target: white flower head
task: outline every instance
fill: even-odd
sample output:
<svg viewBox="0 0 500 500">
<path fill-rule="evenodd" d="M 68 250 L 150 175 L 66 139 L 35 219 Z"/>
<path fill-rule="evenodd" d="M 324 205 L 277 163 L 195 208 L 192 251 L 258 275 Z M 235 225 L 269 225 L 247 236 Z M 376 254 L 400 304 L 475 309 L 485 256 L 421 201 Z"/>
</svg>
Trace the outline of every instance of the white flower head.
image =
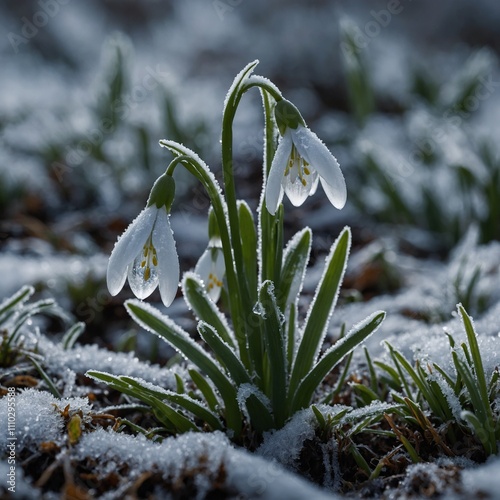
<svg viewBox="0 0 500 500">
<path fill-rule="evenodd" d="M 266 191 L 266 205 L 269 212 L 274 215 L 285 193 L 294 206 L 300 206 L 307 197 L 314 194 L 320 182 L 329 200 L 336 208 L 341 209 L 345 204 L 347 196 L 346 184 L 338 162 L 321 140 L 311 131 L 307 128 L 298 110 L 289 101 L 281 100 L 276 104 L 275 115 L 282 136 L 275 154 L 267 180 Z"/>
<path fill-rule="evenodd" d="M 119 293 L 128 277 L 129 284 L 134 294 L 140 299 L 148 298 L 158 285 L 162 301 L 167 308 L 172 302 L 176 295 L 179 281 L 179 262 L 168 213 L 172 202 L 175 188 L 171 176 L 161 176 L 156 182 L 152 190 L 146 207 L 130 225 L 116 243 L 110 257 L 107 270 L 107 284 L 109 291 L 113 296 Z"/>
<path fill-rule="evenodd" d="M 225 265 L 223 251 L 221 245 L 212 245 L 210 243 L 198 261 L 195 267 L 195 273 L 199 275 L 211 300 L 215 303 L 219 300 L 223 285 L 223 281 L 225 273 Z"/>
<path fill-rule="evenodd" d="M 195 272 L 201 279 L 209 296 L 214 303 L 219 300 L 223 285 L 223 281 L 225 273 L 225 264 L 219 227 L 215 213 L 211 205 L 208 215 L 208 231 L 209 241 L 208 246 L 198 261 L 195 267 Z"/>
</svg>

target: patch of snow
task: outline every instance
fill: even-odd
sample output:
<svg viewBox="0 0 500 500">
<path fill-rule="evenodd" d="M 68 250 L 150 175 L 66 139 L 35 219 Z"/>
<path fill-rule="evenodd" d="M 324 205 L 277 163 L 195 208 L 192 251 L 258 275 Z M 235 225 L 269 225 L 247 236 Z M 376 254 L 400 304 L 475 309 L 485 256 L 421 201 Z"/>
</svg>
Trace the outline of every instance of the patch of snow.
<svg viewBox="0 0 500 500">
<path fill-rule="evenodd" d="M 74 457 L 79 460 L 100 456 L 100 468 L 105 467 L 107 463 L 127 463 L 132 471 L 132 476 L 138 476 L 143 472 L 159 472 L 166 480 L 174 482 L 191 470 L 198 471 L 194 477 L 197 490 L 196 498 L 204 499 L 218 475 L 222 466 L 226 474 L 226 485 L 248 498 L 274 499 L 279 498 L 301 499 L 309 497 L 321 499 L 336 498 L 323 492 L 318 488 L 285 471 L 279 466 L 268 462 L 243 450 L 235 449 L 224 434 L 215 432 L 209 434 L 191 433 L 165 439 L 162 443 L 154 443 L 142 436 L 133 437 L 100 429 L 95 432 L 84 435 L 74 450 Z M 115 494 L 109 493 L 102 498 L 118 498 Z"/>
<path fill-rule="evenodd" d="M 15 419 L 16 449 L 28 448 L 34 450 L 42 442 L 52 441 L 58 444 L 63 444 L 65 438 L 64 433 L 64 420 L 59 411 L 63 411 L 68 404 L 70 415 L 82 411 L 84 420 L 92 410 L 87 398 L 64 398 L 59 400 L 47 392 L 38 391 L 33 389 L 27 389 L 15 395 Z M 4 432 L 0 433 L 0 448 L 5 450 L 10 441 L 7 431 L 8 398 L 3 396 L 0 400 L 0 414 Z"/>
</svg>

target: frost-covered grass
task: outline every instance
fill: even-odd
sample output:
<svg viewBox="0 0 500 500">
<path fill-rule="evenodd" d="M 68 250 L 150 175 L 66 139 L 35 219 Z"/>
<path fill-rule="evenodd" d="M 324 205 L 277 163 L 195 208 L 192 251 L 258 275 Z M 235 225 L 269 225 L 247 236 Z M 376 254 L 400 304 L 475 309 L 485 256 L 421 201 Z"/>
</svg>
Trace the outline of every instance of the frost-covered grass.
<svg viewBox="0 0 500 500">
<path fill-rule="evenodd" d="M 498 392 L 495 314 L 493 306 L 490 314 L 476 322 L 475 334 L 464 311 L 444 329 L 455 344 L 446 357 L 446 344 L 450 345 L 445 333 L 430 333 L 427 345 L 417 343 L 415 357 L 401 354 L 393 348 L 364 362 L 364 355 L 357 355 L 346 370 L 345 382 L 335 391 L 338 375 L 328 380 L 316 397 L 316 405 L 298 413 L 280 430 L 265 433 L 261 442 L 250 436 L 236 447 L 219 431 L 188 433 L 178 437 L 159 434 L 148 408 L 136 400 L 85 381 L 83 374 L 90 368 L 120 375 L 125 373 L 176 392 L 179 379 L 187 381 L 188 373 L 179 365 L 169 368 L 150 365 L 133 357 L 71 342 L 63 334 L 56 343 L 43 336 L 33 324 L 24 322 L 19 336 L 10 343 L 16 355 L 16 364 L 3 368 L 2 387 L 16 387 L 16 428 L 18 457 L 29 457 L 18 476 L 19 491 L 30 491 L 34 499 L 40 492 L 74 488 L 111 498 L 135 491 L 138 495 L 176 493 L 202 498 L 207 494 L 277 497 L 288 487 L 290 498 L 316 497 L 335 498 L 333 491 L 348 493 L 351 489 L 367 495 L 379 495 L 386 491 L 398 491 L 397 495 L 435 493 L 462 497 L 494 490 L 493 482 L 474 482 L 497 464 L 492 458 L 483 466 L 479 465 L 492 453 L 497 439 L 485 438 L 473 417 L 483 411 L 498 423 Z M 19 301 L 3 325 L 3 346 L 29 304 Z M 438 330 L 424 321 L 407 318 L 406 323 L 400 320 L 399 331 L 418 328 L 420 332 Z M 474 397 L 475 383 L 480 396 L 481 365 L 489 389 L 486 406 Z M 321 492 L 298 478 L 297 474 L 328 489 Z M 2 419 L 7 416 L 7 396 L 0 400 Z M 44 371 L 46 378 L 28 360 L 35 356 Z M 47 378 L 60 394 L 60 398 L 51 394 Z M 408 344 L 399 341 L 399 350 Z M 34 484 L 22 478 L 31 477 Z"/>
</svg>

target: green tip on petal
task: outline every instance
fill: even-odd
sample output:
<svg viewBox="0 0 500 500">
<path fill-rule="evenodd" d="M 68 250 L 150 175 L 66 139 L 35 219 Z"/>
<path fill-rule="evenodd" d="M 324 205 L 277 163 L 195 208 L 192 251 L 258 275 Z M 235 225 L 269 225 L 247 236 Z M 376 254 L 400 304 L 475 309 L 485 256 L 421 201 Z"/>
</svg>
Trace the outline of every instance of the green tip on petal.
<svg viewBox="0 0 500 500">
<path fill-rule="evenodd" d="M 169 213 L 175 196 L 175 182 L 171 175 L 163 174 L 155 182 L 151 190 L 148 201 L 147 206 L 155 205 L 158 209 L 164 206 Z"/>
<path fill-rule="evenodd" d="M 279 129 L 282 136 L 284 134 L 287 128 L 296 129 L 300 125 L 305 126 L 305 122 L 297 108 L 288 100 L 282 99 L 276 103 L 275 110 L 275 118 Z"/>
</svg>

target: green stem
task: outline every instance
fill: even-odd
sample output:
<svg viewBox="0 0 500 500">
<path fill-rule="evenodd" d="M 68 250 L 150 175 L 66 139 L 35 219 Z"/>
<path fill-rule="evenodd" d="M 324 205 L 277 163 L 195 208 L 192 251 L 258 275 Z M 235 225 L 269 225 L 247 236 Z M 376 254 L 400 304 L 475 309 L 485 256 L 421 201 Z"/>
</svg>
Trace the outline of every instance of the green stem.
<svg viewBox="0 0 500 500">
<path fill-rule="evenodd" d="M 193 175 L 200 181 L 206 190 L 212 204 L 219 228 L 226 269 L 226 274 L 229 290 L 232 292 L 228 294 L 233 325 L 240 353 L 240 357 L 245 367 L 250 368 L 245 332 L 244 316 L 241 309 L 241 299 L 239 293 L 238 281 L 234 264 L 231 241 L 224 208 L 224 201 L 219 187 L 213 175 L 197 161 L 197 159 L 185 154 L 185 151 L 175 143 L 171 141 L 160 141 L 160 145 L 166 147 L 171 151 L 178 156 L 172 161 L 167 169 L 167 174 L 172 175 L 177 165 L 181 164 Z"/>
<path fill-rule="evenodd" d="M 244 315 L 240 325 L 242 332 L 236 332 L 237 337 L 240 335 L 245 336 L 249 339 L 254 336 L 251 332 L 252 329 L 249 322 L 252 315 L 252 309 L 253 305 L 250 299 L 250 295 L 244 267 L 244 261 L 240 233 L 240 227 L 238 213 L 233 167 L 233 123 L 237 107 L 242 96 L 237 85 L 234 93 L 230 95 L 224 110 L 222 128 L 222 163 L 225 195 L 226 197 L 229 221 L 229 228 L 234 256 L 234 262 L 236 273 L 237 289 L 229 287 L 231 294 L 237 291 L 239 297 L 241 302 L 241 311 Z M 251 355 L 251 359 L 255 360 L 255 357 Z"/>
<path fill-rule="evenodd" d="M 262 356 L 263 352 L 262 339 L 262 333 L 259 326 L 248 321 L 253 317 L 253 306 L 246 277 L 240 231 L 233 167 L 233 124 L 237 108 L 244 93 L 252 87 L 259 86 L 269 90 L 278 99 L 282 99 L 279 91 L 272 83 L 260 77 L 256 78 L 249 76 L 255 65 L 249 65 L 246 71 L 242 72 L 240 80 L 233 85 L 224 108 L 222 127 L 222 161 L 224 184 L 229 220 L 229 227 L 234 256 L 235 266 L 241 304 L 241 310 L 244 315 L 243 322 L 239 325 L 243 328 L 241 335 L 245 335 L 248 339 L 250 358 L 253 364 L 253 368 L 257 376 L 262 379 Z M 267 122 L 271 111 L 269 102 L 269 109 L 266 115 L 266 137 L 268 133 Z M 237 336 L 241 333 L 235 332 Z"/>
<path fill-rule="evenodd" d="M 264 179 L 259 208 L 260 222 L 261 261 L 260 278 L 261 282 L 275 279 L 274 267 L 276 251 L 275 245 L 276 241 L 273 237 L 275 222 L 275 217 L 270 214 L 265 205 L 265 194 L 267 179 L 270 171 L 275 150 L 274 146 L 276 130 L 272 115 L 272 105 L 270 96 L 265 90 L 261 90 L 261 94 L 263 103 L 265 123 L 264 152 L 264 156 L 263 175 Z"/>
</svg>

